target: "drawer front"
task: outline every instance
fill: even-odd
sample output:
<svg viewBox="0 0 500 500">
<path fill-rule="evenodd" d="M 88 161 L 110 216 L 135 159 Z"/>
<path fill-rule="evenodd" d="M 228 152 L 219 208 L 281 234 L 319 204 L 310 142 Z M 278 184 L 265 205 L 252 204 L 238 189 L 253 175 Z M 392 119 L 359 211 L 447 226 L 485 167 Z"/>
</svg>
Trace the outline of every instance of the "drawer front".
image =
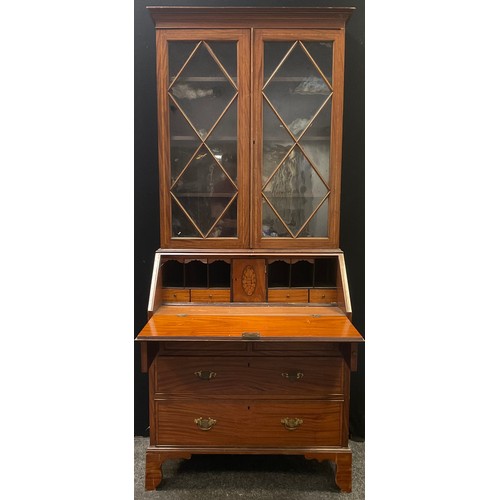
<svg viewBox="0 0 500 500">
<path fill-rule="evenodd" d="M 308 302 L 308 289 L 268 289 L 268 302 L 300 303 L 304 303 Z"/>
<path fill-rule="evenodd" d="M 161 294 L 163 302 L 190 302 L 190 289 L 171 289 L 163 288 Z"/>
<path fill-rule="evenodd" d="M 309 303 L 332 303 L 337 302 L 337 290 L 331 289 L 310 289 L 309 294 Z"/>
<path fill-rule="evenodd" d="M 198 400 L 191 401 L 156 401 L 156 413 L 157 445 L 212 446 L 262 446 L 291 447 L 341 446 L 342 412 L 343 401 L 277 401 L 273 400 L 236 402 L 206 402 Z"/>
<path fill-rule="evenodd" d="M 264 394 L 292 396 L 321 397 L 326 397 L 343 394 L 344 378 L 343 366 L 344 362 L 342 357 L 266 357 L 260 358 L 256 357 L 249 360 L 252 377 L 252 382 L 258 390 Z"/>
<path fill-rule="evenodd" d="M 222 353 L 230 355 L 237 353 L 243 353 L 248 351 L 248 343 L 239 341 L 202 341 L 202 342 L 194 340 L 195 341 L 167 341 L 161 342 L 160 348 L 160 352 L 165 353 L 173 352 L 178 353 L 194 355 L 205 355 L 216 356 Z"/>
<path fill-rule="evenodd" d="M 230 289 L 191 289 L 191 302 L 202 302 L 206 303 L 215 302 L 230 302 Z"/>
<path fill-rule="evenodd" d="M 312 398 L 342 395 L 344 382 L 344 358 L 336 357 L 200 357 L 158 356 L 156 368 L 155 393 L 177 395 L 231 395 L 235 396 L 258 395 L 265 396 L 269 395 L 282 397 L 297 396 Z"/>
<path fill-rule="evenodd" d="M 244 394 L 246 390 L 243 382 L 248 370 L 247 357 L 227 357 L 205 356 L 201 357 L 159 356 L 156 361 L 155 393 L 182 395 L 203 395 Z"/>
</svg>

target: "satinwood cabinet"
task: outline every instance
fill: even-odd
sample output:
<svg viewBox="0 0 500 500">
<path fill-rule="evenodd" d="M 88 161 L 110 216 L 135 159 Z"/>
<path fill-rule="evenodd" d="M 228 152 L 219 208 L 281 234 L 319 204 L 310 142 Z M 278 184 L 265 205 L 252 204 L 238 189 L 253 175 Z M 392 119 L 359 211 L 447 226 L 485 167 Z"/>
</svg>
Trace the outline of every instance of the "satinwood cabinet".
<svg viewBox="0 0 500 500">
<path fill-rule="evenodd" d="M 335 481 L 342 491 L 351 491 L 351 452 L 348 445 L 350 371 L 356 369 L 358 343 L 364 340 L 352 325 L 348 284 L 343 253 L 339 248 L 339 226 L 345 26 L 353 8 L 249 8 L 150 7 L 156 30 L 161 247 L 156 253 L 148 308 L 149 320 L 137 338 L 141 342 L 142 368 L 149 373 L 150 444 L 146 456 L 146 489 L 155 489 L 162 478 L 161 463 L 168 458 L 188 458 L 193 454 L 294 454 L 335 463 Z"/>
</svg>

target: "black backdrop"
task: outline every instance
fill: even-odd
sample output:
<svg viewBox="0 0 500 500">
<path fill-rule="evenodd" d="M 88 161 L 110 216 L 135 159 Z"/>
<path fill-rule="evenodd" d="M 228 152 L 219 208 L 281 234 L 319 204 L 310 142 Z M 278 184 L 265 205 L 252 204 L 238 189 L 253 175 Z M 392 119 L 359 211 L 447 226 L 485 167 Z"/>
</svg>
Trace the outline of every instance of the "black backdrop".
<svg viewBox="0 0 500 500">
<path fill-rule="evenodd" d="M 154 255 L 160 245 L 159 226 L 159 199 L 157 143 L 155 41 L 154 25 L 146 9 L 146 5 L 276 6 L 355 6 L 356 10 L 347 25 L 346 36 L 346 56 L 341 209 L 340 244 L 345 256 L 350 288 L 354 325 L 364 336 L 364 254 L 365 250 L 364 233 L 364 17 L 364 1 L 355 0 L 337 1 L 278 1 L 234 1 L 213 0 L 209 2 L 197 0 L 171 2 L 148 0 L 135 0 L 134 28 L 135 32 L 134 94 L 135 152 L 134 226 L 135 232 L 134 263 L 134 339 L 147 321 L 147 305 Z M 364 346 L 360 347 L 358 372 L 352 374 L 351 387 L 351 413 L 350 417 L 351 435 L 355 438 L 364 438 Z M 139 346 L 135 343 L 134 369 L 135 379 L 135 435 L 148 435 L 148 408 L 147 375 L 140 373 Z"/>
</svg>

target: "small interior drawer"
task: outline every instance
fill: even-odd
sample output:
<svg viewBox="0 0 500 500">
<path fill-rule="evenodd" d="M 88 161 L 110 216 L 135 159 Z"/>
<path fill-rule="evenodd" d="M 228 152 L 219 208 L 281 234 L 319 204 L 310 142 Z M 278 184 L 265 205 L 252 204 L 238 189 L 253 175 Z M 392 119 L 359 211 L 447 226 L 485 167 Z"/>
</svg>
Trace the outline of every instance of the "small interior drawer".
<svg viewBox="0 0 500 500">
<path fill-rule="evenodd" d="M 337 302 L 337 289 L 310 289 L 309 294 L 309 303 L 332 303 Z"/>
<path fill-rule="evenodd" d="M 191 289 L 191 301 L 194 302 L 230 302 L 230 289 Z"/>
<path fill-rule="evenodd" d="M 190 290 L 188 289 L 163 288 L 161 292 L 162 296 L 162 302 L 190 302 Z"/>
<path fill-rule="evenodd" d="M 308 289 L 268 289 L 268 302 L 298 303 L 308 303 Z"/>
</svg>

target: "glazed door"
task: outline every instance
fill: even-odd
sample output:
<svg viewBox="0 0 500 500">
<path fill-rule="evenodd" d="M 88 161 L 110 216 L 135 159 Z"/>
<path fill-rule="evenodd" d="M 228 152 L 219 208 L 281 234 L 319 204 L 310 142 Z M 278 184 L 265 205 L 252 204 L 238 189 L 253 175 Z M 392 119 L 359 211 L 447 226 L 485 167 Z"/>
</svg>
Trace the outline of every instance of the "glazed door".
<svg viewBox="0 0 500 500">
<path fill-rule="evenodd" d="M 253 109 L 253 197 L 252 246 L 264 248 L 305 248 L 324 247 L 335 248 L 339 246 L 340 169 L 341 165 L 344 42 L 340 32 L 332 30 L 270 30 L 255 30 L 254 46 Z"/>
<path fill-rule="evenodd" d="M 158 30 L 157 35 L 157 61 L 161 211 L 161 243 L 164 248 L 213 248 L 249 247 L 249 177 L 250 39 L 249 30 Z"/>
</svg>

